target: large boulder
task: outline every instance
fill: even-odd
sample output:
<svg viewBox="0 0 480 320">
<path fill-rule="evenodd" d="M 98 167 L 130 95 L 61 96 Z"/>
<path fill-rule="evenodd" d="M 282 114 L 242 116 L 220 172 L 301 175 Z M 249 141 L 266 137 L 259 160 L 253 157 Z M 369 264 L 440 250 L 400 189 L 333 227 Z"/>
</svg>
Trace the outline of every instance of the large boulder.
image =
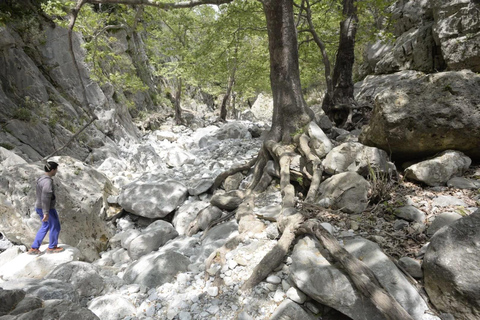
<svg viewBox="0 0 480 320">
<path fill-rule="evenodd" d="M 336 309 L 354 320 L 381 320 L 385 319 L 376 306 L 359 292 L 345 273 L 332 264 L 323 255 L 324 249 L 317 240 L 308 236 L 299 240 L 292 251 L 292 265 L 290 266 L 291 278 L 296 286 L 303 292 L 318 302 Z M 346 250 L 357 258 L 362 260 L 372 271 L 378 280 L 388 293 L 394 297 L 415 320 L 423 319 L 428 308 L 426 304 L 417 291 L 397 268 L 393 262 L 381 251 L 377 244 L 362 238 L 344 241 Z"/>
<path fill-rule="evenodd" d="M 272 97 L 266 96 L 262 94 L 259 94 L 252 107 L 251 106 L 251 110 L 257 120 L 263 121 L 268 123 L 271 122 L 273 113 L 273 101 Z"/>
<path fill-rule="evenodd" d="M 24 291 L 19 289 L 13 290 L 4 290 L 0 287 L 0 302 L 1 300 L 0 309 L 0 316 L 7 314 L 13 310 L 14 310 L 18 303 L 24 299 L 26 295 Z"/>
<path fill-rule="evenodd" d="M 357 98 L 360 102 L 372 99 L 376 102 L 369 125 L 362 130 L 359 141 L 370 146 L 375 146 L 386 151 L 394 158 L 411 159 L 428 156 L 450 149 L 462 151 L 468 156 L 480 160 L 480 98 L 478 94 L 480 90 L 480 76 L 470 71 L 465 70 L 457 72 L 444 72 L 427 75 L 420 72 L 406 71 L 384 76 L 368 77 L 363 81 L 356 84 Z"/>
<path fill-rule="evenodd" d="M 128 254 L 132 260 L 135 260 L 146 254 L 158 249 L 158 248 L 162 246 L 168 241 L 178 236 L 178 232 L 177 232 L 172 224 L 168 222 L 161 220 L 157 220 L 151 224 L 141 232 L 139 236 L 130 241 L 128 245 Z"/>
<path fill-rule="evenodd" d="M 47 275 L 44 279 L 56 279 L 68 283 L 70 283 L 81 297 L 97 296 L 102 292 L 105 286 L 105 282 L 99 273 L 97 267 L 87 262 L 75 261 L 71 261 L 58 266 Z"/>
<path fill-rule="evenodd" d="M 383 150 L 372 147 L 368 147 L 356 142 L 346 142 L 332 149 L 321 163 L 325 167 L 325 172 L 331 175 L 344 172 L 355 172 L 365 177 L 375 172 L 391 173 L 395 171 L 395 166 L 391 163 L 389 161 L 387 153 Z"/>
<path fill-rule="evenodd" d="M 96 320 L 100 319 L 93 312 L 86 308 L 72 302 L 65 300 L 54 300 L 46 302 L 34 297 L 28 296 L 27 297 L 20 299 L 17 304 L 12 306 L 8 313 L 4 313 L 0 312 L 0 318 L 7 320 L 15 320 L 19 319 L 24 320 L 51 319 L 85 320 Z M 0 290 L 0 301 L 5 302 L 4 298 L 9 299 L 18 292 L 22 290 Z M 8 304 L 4 307 L 10 307 Z"/>
<path fill-rule="evenodd" d="M 370 183 L 360 175 L 354 172 L 343 172 L 335 175 L 322 182 L 318 191 L 320 195 L 318 201 L 318 203 L 322 206 L 340 210 L 347 213 L 351 213 L 355 214 L 363 212 L 367 208 L 368 192 L 370 188 Z"/>
<path fill-rule="evenodd" d="M 391 49 L 383 55 L 383 56 L 376 64 L 374 70 L 375 74 L 385 74 L 405 70 L 417 70 L 425 72 L 433 72 L 435 67 L 435 61 L 432 52 L 435 52 L 435 44 L 432 32 L 433 21 L 417 28 L 413 28 L 407 31 L 397 38 L 395 43 Z"/>
<path fill-rule="evenodd" d="M 480 208 L 469 216 L 461 218 L 449 226 L 442 229 L 435 233 L 425 254 L 423 263 L 425 287 L 431 301 L 438 310 L 453 314 L 457 320 L 472 320 L 480 318 L 480 220 Z"/>
<path fill-rule="evenodd" d="M 153 288 L 160 286 L 165 283 L 172 281 L 177 274 L 181 272 L 186 272 L 190 261 L 187 257 L 180 253 L 172 251 L 166 251 L 164 252 L 156 252 L 143 256 L 137 261 L 130 265 L 125 272 L 123 278 L 127 283 L 134 283 L 148 287 Z"/>
<path fill-rule="evenodd" d="M 184 184 L 171 180 L 169 181 L 156 181 L 132 183 L 124 187 L 118 198 L 118 202 L 121 207 L 128 212 L 147 218 L 163 218 L 174 210 L 183 203 L 187 196 L 188 190 Z"/>
<path fill-rule="evenodd" d="M 136 309 L 132 302 L 123 296 L 119 294 L 111 294 L 98 297 L 89 302 L 88 307 L 96 316 L 103 320 L 112 320 L 130 318 L 136 315 Z"/>
<path fill-rule="evenodd" d="M 79 303 L 79 296 L 72 284 L 55 279 L 48 279 L 44 280 L 36 279 L 21 278 L 21 279 L 10 280 L 2 283 L 3 290 L 23 290 L 27 296 L 36 297 L 43 300 L 67 300 L 74 303 Z"/>
<path fill-rule="evenodd" d="M 448 150 L 434 158 L 417 163 L 405 169 L 405 178 L 423 182 L 430 186 L 435 186 L 446 185 L 449 180 L 453 177 L 462 175 L 469 167 L 471 163 L 471 159 L 467 157 L 462 153 L 454 150 Z"/>
<path fill-rule="evenodd" d="M 19 278 L 26 278 L 41 279 L 58 266 L 73 261 L 77 261 L 80 257 L 80 253 L 78 249 L 71 247 L 66 247 L 63 252 L 53 254 L 31 255 L 24 253 L 17 256 L 0 267 L 0 278 L 4 280 L 11 280 Z M 47 246 L 43 245 L 40 249 L 41 251 L 45 251 Z M 64 247 L 64 245 L 59 245 Z"/>
<path fill-rule="evenodd" d="M 183 235 L 186 234 L 190 224 L 197 216 L 202 210 L 209 206 L 208 202 L 197 200 L 193 200 L 184 203 L 183 205 L 179 207 L 174 216 L 172 223 L 179 235 Z"/>
<path fill-rule="evenodd" d="M 114 227 L 105 220 L 105 211 L 108 206 L 107 200 L 108 196 L 117 192 L 108 178 L 98 171 L 82 162 L 69 157 L 56 157 L 51 160 L 59 162 L 59 171 L 54 180 L 56 188 L 57 208 L 62 228 L 58 242 L 78 248 L 86 260 L 93 261 L 99 257 L 99 252 L 105 250 L 109 239 L 114 235 Z M 40 226 L 40 219 L 34 209 L 35 199 L 35 179 L 43 174 L 43 164 L 39 163 L 13 165 L 0 173 L 0 195 L 3 205 L 0 205 L 0 231 L 10 240 L 30 247 Z M 48 234 L 44 241 L 48 242 Z"/>
</svg>

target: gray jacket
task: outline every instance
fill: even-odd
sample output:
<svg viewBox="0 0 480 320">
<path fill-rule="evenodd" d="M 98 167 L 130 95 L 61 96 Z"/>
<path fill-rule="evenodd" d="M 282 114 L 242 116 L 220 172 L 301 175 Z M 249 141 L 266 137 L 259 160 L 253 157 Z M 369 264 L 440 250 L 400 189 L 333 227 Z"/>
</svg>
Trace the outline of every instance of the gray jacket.
<svg viewBox="0 0 480 320">
<path fill-rule="evenodd" d="M 50 209 L 55 209 L 56 200 L 54 187 L 53 180 L 51 177 L 45 175 L 37 179 L 36 192 L 36 200 L 35 207 L 42 209 L 43 213 L 48 213 Z"/>
</svg>

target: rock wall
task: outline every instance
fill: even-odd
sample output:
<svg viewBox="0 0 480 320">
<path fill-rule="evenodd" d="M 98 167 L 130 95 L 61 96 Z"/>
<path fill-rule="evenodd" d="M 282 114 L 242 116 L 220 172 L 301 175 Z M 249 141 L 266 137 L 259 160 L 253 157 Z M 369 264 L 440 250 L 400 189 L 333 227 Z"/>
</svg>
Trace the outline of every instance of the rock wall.
<svg viewBox="0 0 480 320">
<path fill-rule="evenodd" d="M 0 28 L 0 121 L 2 125 L 0 131 L 0 141 L 3 147 L 11 150 L 28 161 L 38 160 L 60 148 L 95 115 L 98 119 L 81 135 L 59 154 L 68 155 L 81 160 L 87 160 L 92 149 L 111 145 L 120 139 L 137 140 L 139 133 L 132 120 L 126 106 L 115 103 L 113 99 L 115 88 L 102 88 L 90 78 L 88 69 L 84 62 L 84 52 L 81 47 L 82 39 L 78 34 L 74 34 L 73 45 L 79 68 L 78 73 L 69 49 L 67 29 L 39 19 L 29 21 L 28 27 L 21 19 L 13 21 Z"/>
<path fill-rule="evenodd" d="M 379 41 L 368 46 L 364 57 L 366 62 L 362 68 L 361 77 L 371 74 L 386 74 L 404 70 L 413 70 L 431 73 L 447 70 L 456 70 L 469 69 L 475 72 L 480 71 L 480 3 L 468 0 L 458 0 L 454 1 L 444 0 L 401 0 L 396 2 L 392 9 L 393 18 L 395 25 L 393 33 L 396 38 L 394 43 Z"/>
</svg>

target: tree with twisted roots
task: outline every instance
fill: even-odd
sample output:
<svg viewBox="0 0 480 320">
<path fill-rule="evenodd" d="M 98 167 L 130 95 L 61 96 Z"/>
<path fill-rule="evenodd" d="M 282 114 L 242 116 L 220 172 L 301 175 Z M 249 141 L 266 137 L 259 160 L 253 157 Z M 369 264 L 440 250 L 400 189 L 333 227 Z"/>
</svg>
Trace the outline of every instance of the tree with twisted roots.
<svg viewBox="0 0 480 320">
<path fill-rule="evenodd" d="M 308 107 L 302 95 L 300 80 L 296 33 L 293 10 L 293 0 L 262 0 L 267 23 L 270 59 L 270 77 L 274 108 L 271 128 L 257 157 L 246 165 L 233 168 L 216 178 L 214 188 L 220 186 L 221 182 L 231 174 L 253 167 L 254 171 L 252 182 L 248 188 L 237 192 L 244 199 L 236 211 L 236 218 L 239 224 L 239 234 L 227 241 L 225 245 L 211 255 L 206 262 L 206 270 L 214 262 L 224 263 L 227 252 L 235 248 L 245 238 L 248 231 L 252 231 L 252 225 L 262 223 L 253 215 L 254 195 L 264 191 L 273 179 L 268 173 L 266 168 L 268 161 L 274 161 L 280 172 L 280 185 L 282 197 L 282 214 L 278 224 L 282 234 L 277 244 L 255 268 L 251 276 L 242 286 L 242 290 L 250 290 L 263 280 L 283 261 L 293 241 L 297 236 L 308 233 L 314 235 L 332 255 L 349 275 L 359 291 L 371 300 L 388 319 L 408 320 L 412 318 L 393 297 L 384 290 L 370 269 L 362 262 L 351 255 L 323 228 L 315 217 L 307 217 L 296 209 L 295 188 L 291 182 L 299 175 L 309 181 L 309 189 L 304 202 L 312 201 L 315 197 L 321 181 L 322 171 L 320 159 L 310 147 L 314 142 L 315 138 L 308 135 L 306 127 L 313 119 L 313 113 Z M 234 0 L 198 0 L 163 2 L 152 0 L 78 0 L 76 7 L 73 11 L 69 28 L 71 34 L 76 18 L 85 3 L 111 3 L 133 5 L 148 5 L 167 10 L 177 8 L 185 8 L 205 4 L 221 5 Z M 300 154 L 305 164 L 299 173 L 290 169 L 291 162 Z"/>
</svg>

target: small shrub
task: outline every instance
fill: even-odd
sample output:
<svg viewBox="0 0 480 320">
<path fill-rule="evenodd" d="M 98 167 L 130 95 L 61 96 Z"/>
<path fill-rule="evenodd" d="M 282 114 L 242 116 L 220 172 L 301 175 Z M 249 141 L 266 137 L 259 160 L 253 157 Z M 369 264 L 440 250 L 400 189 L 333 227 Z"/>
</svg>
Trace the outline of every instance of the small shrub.
<svg viewBox="0 0 480 320">
<path fill-rule="evenodd" d="M 32 112 L 28 109 L 24 107 L 19 107 L 21 108 L 16 109 L 13 115 L 13 118 L 16 119 L 23 121 L 30 121 L 32 118 Z"/>
<path fill-rule="evenodd" d="M 7 143 L 0 143 L 0 146 L 8 150 L 13 150 L 14 148 L 15 147 Z"/>
<path fill-rule="evenodd" d="M 369 202 L 372 204 L 376 204 L 390 199 L 393 192 L 397 186 L 396 180 L 392 173 L 376 171 L 373 168 L 369 167 L 369 173 L 367 179 L 370 183 L 371 187 L 369 195 Z"/>
</svg>

